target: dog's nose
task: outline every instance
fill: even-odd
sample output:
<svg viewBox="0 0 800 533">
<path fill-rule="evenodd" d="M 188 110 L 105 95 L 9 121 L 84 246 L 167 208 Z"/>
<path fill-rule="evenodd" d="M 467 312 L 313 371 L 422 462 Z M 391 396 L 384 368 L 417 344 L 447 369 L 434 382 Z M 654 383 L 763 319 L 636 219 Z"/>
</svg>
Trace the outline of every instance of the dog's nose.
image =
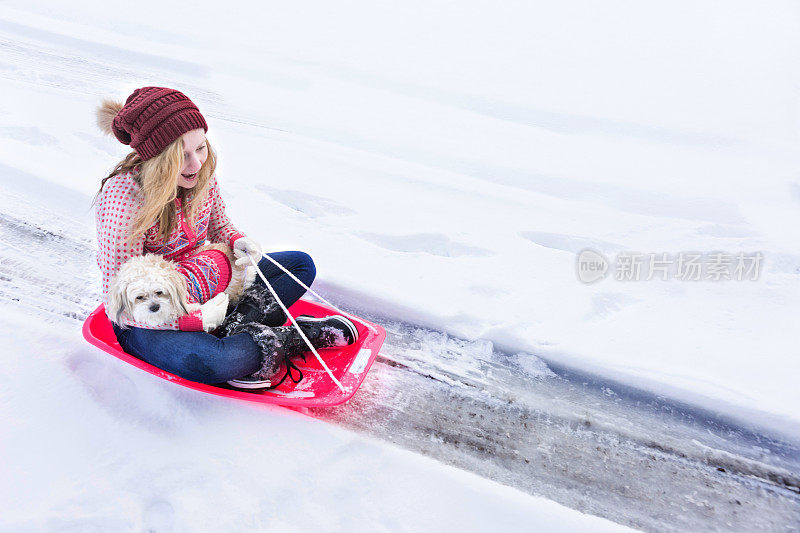
<svg viewBox="0 0 800 533">
<path fill-rule="evenodd" d="M 150 304 L 149 310 L 152 312 L 156 312 L 159 310 L 160 306 L 160 304 L 156 303 L 151 305 Z"/>
</svg>

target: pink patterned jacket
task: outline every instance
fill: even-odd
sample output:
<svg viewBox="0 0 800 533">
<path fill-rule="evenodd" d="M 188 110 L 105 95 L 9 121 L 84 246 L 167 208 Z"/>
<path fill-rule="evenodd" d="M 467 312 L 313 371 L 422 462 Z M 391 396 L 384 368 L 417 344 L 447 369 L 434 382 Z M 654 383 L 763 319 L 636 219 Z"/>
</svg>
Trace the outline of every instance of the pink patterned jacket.
<svg viewBox="0 0 800 533">
<path fill-rule="evenodd" d="M 184 216 L 180 198 L 175 200 L 176 218 L 179 222 L 166 242 L 159 237 L 157 224 L 152 225 L 139 240 L 130 245 L 125 242 L 144 199 L 143 193 L 134 179 L 137 169 L 114 176 L 106 182 L 97 200 L 95 212 L 98 247 L 97 262 L 103 278 L 103 302 L 107 307 L 109 286 L 114 275 L 129 258 L 147 253 L 159 254 L 177 263 L 179 271 L 187 278 L 187 287 L 190 303 L 203 303 L 226 288 L 231 276 L 230 266 L 226 257 L 219 251 L 195 252 L 208 240 L 214 243 L 226 243 L 232 246 L 234 241 L 244 235 L 237 230 L 226 215 L 225 208 L 215 176 L 213 176 L 205 201 L 195 217 L 196 223 L 190 224 Z M 124 325 L 143 328 L 194 331 L 202 331 L 202 312 L 198 310 L 193 313 L 155 327 L 124 318 Z"/>
</svg>

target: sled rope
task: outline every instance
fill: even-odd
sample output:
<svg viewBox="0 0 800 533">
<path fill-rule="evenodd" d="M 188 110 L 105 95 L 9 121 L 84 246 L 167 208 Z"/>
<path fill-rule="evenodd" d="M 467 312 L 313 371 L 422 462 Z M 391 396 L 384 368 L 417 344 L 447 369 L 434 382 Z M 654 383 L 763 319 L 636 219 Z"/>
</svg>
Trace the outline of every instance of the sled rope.
<svg viewBox="0 0 800 533">
<path fill-rule="evenodd" d="M 318 353 L 297 323 L 294 317 L 290 314 L 288 310 L 264 275 L 251 255 L 247 253 L 247 256 L 262 280 L 266 285 L 282 309 L 289 318 L 301 337 L 308 346 L 323 368 L 340 390 L 345 393 L 347 392 L 341 382 L 337 379 Z"/>
<path fill-rule="evenodd" d="M 358 322 L 367 327 L 371 331 L 376 334 L 379 332 L 369 323 L 340 309 L 331 303 L 312 289 L 306 285 L 282 265 L 265 253 L 261 255 L 266 258 L 288 275 L 296 282 L 304 288 L 333 309 L 349 318 Z"/>
</svg>

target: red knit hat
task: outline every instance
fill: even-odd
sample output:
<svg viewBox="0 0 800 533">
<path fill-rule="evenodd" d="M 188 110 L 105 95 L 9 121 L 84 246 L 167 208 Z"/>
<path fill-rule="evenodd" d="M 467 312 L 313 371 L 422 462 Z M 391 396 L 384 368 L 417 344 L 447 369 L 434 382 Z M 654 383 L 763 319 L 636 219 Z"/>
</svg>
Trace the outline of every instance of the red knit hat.
<svg viewBox="0 0 800 533">
<path fill-rule="evenodd" d="M 112 124 L 112 130 L 116 138 L 124 144 L 132 146 L 144 161 L 156 156 L 175 140 L 185 133 L 202 127 L 207 133 L 208 129 L 206 121 L 195 104 L 180 91 L 161 87 L 144 87 L 135 90 L 127 99 L 125 104 L 114 117 Z"/>
</svg>

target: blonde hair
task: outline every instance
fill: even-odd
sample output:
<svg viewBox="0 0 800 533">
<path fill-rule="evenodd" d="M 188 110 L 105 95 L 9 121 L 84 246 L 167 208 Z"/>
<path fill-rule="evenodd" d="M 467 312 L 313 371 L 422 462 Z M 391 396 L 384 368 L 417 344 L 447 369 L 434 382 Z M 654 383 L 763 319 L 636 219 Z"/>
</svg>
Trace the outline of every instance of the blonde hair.
<svg viewBox="0 0 800 533">
<path fill-rule="evenodd" d="M 118 174 L 134 171 L 134 178 L 144 194 L 144 202 L 137 215 L 127 242 L 132 243 L 141 237 L 157 221 L 159 230 L 159 236 L 166 241 L 177 224 L 173 202 L 180 195 L 184 212 L 188 223 L 192 224 L 195 216 L 205 197 L 216 167 L 216 155 L 206 137 L 205 141 L 207 148 L 207 158 L 198 172 L 197 184 L 191 189 L 184 189 L 176 184 L 184 163 L 184 151 L 183 140 L 180 136 L 158 155 L 145 161 L 134 151 L 128 154 L 101 182 L 100 188 L 93 202 L 97 201 L 107 181 Z"/>
</svg>

